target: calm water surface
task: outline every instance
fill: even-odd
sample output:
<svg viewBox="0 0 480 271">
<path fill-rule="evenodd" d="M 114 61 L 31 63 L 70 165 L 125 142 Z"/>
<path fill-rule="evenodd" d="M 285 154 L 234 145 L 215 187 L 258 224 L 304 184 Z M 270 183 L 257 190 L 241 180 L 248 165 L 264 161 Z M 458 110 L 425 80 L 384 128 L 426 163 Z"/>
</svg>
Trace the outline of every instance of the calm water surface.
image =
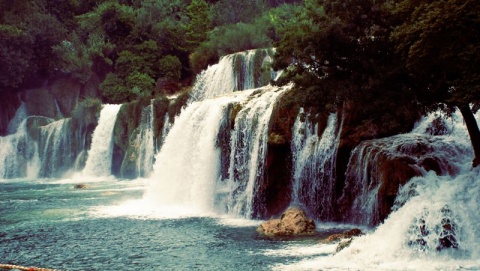
<svg viewBox="0 0 480 271">
<path fill-rule="evenodd" d="M 216 215 L 202 216 L 182 216 L 174 218 L 157 215 L 145 214 L 142 205 L 133 204 L 142 198 L 144 186 L 141 181 L 123 181 L 113 180 L 91 183 L 87 189 L 74 189 L 74 180 L 10 180 L 0 182 L 0 263 L 45 267 L 67 270 L 268 270 L 279 264 L 286 264 L 305 259 L 305 255 L 297 255 L 293 253 L 271 253 L 278 250 L 317 243 L 319 237 L 296 240 L 267 240 L 256 235 L 255 228 L 260 222 L 229 218 Z"/>
</svg>

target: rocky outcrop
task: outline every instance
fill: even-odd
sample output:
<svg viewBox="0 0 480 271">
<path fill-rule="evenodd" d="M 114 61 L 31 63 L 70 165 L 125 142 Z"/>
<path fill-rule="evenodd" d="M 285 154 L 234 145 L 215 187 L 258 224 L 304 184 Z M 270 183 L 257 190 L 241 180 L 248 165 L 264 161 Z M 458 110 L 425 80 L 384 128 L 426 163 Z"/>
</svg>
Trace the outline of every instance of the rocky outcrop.
<svg viewBox="0 0 480 271">
<path fill-rule="evenodd" d="M 44 116 L 55 119 L 70 117 L 78 102 L 83 98 L 90 97 L 95 98 L 99 96 L 99 82 L 98 77 L 94 76 L 83 84 L 76 79 L 71 77 L 63 77 L 47 83 L 43 86 L 37 88 L 29 89 L 24 91 L 24 98 L 29 116 L 30 115 Z"/>
<path fill-rule="evenodd" d="M 310 235 L 315 233 L 315 224 L 313 220 L 308 218 L 305 212 L 298 208 L 290 208 L 282 214 L 280 219 L 272 219 L 267 221 L 263 223 L 257 228 L 257 232 L 262 235 L 269 236 L 289 236 Z"/>
<path fill-rule="evenodd" d="M 354 228 L 355 229 L 348 230 L 341 233 L 331 235 L 328 237 L 320 241 L 320 243 L 327 244 L 338 243 L 338 245 L 336 249 L 336 252 L 338 252 L 349 246 L 354 238 L 363 235 L 363 233 L 360 229 Z"/>
<path fill-rule="evenodd" d="M 353 150 L 346 173 L 346 178 L 342 196 L 339 201 L 341 217 L 342 221 L 357 223 L 374 226 L 381 222 L 388 216 L 395 201 L 399 188 L 413 177 L 425 174 L 427 170 L 434 170 L 438 175 L 453 174 L 458 170 L 451 161 L 451 157 L 459 157 L 467 151 L 440 138 L 420 135 L 402 135 L 381 139 L 364 141 Z"/>
<path fill-rule="evenodd" d="M 353 229 L 349 230 L 348 230 L 341 233 L 331 235 L 324 239 L 320 241 L 321 243 L 328 244 L 334 243 L 342 240 L 343 239 L 347 239 L 358 236 L 363 235 L 363 233 L 360 229 L 356 228 Z"/>
</svg>

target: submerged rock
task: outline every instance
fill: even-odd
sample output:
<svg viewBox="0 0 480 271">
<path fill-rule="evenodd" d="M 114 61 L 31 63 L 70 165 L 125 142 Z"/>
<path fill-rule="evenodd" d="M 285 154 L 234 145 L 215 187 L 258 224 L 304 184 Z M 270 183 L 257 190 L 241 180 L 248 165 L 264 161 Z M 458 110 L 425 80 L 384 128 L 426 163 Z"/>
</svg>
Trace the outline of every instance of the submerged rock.
<svg viewBox="0 0 480 271">
<path fill-rule="evenodd" d="M 74 185 L 74 189 L 86 189 L 90 187 L 91 186 L 89 186 L 85 184 L 76 184 L 78 185 Z"/>
<path fill-rule="evenodd" d="M 359 229 L 356 228 L 349 230 L 342 233 L 334 234 L 322 240 L 321 239 L 321 243 L 329 244 L 332 243 L 339 241 L 343 239 L 347 239 L 358 236 L 363 235 L 363 232 Z"/>
<path fill-rule="evenodd" d="M 315 233 L 315 224 L 313 220 L 308 218 L 305 212 L 298 208 L 290 208 L 282 214 L 280 219 L 272 219 L 267 221 L 263 223 L 257 228 L 257 232 L 263 235 L 270 236 L 283 236 L 306 235 L 310 235 Z"/>
<path fill-rule="evenodd" d="M 326 244 L 330 244 L 339 242 L 339 243 L 336 249 L 336 253 L 342 250 L 350 245 L 354 237 L 360 236 L 364 234 L 363 233 L 360 229 L 355 228 L 350 230 L 349 230 L 342 233 L 334 234 L 320 241 L 321 243 Z"/>
</svg>

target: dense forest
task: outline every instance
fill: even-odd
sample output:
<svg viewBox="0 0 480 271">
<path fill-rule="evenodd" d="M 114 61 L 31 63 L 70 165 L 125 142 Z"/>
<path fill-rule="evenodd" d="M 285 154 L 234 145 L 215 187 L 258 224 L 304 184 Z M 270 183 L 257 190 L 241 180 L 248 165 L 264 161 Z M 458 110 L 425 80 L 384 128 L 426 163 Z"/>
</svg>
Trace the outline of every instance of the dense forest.
<svg viewBox="0 0 480 271">
<path fill-rule="evenodd" d="M 473 115 L 480 107 L 480 2 L 475 0 L 384 0 L 380 1 L 348 0 L 313 0 L 297 1 L 277 0 L 233 1 L 177 0 L 173 1 L 155 0 L 87 0 L 28 0 L 24 1 L 2 0 L 0 4 L 0 93 L 13 93 L 40 85 L 49 80 L 68 75 L 84 83 L 93 76 L 100 78 L 101 100 L 105 103 L 124 103 L 144 97 L 151 97 L 173 93 L 191 85 L 196 74 L 226 54 L 249 49 L 276 47 L 275 69 L 284 69 L 283 77 L 276 84 L 283 84 L 293 81 L 300 91 L 290 99 L 331 111 L 338 106 L 347 106 L 355 109 L 358 122 L 352 137 L 363 138 L 376 138 L 407 131 L 420 114 L 440 109 L 448 115 L 459 108 L 465 120 L 475 149 L 474 165 L 480 164 L 480 133 Z"/>
</svg>

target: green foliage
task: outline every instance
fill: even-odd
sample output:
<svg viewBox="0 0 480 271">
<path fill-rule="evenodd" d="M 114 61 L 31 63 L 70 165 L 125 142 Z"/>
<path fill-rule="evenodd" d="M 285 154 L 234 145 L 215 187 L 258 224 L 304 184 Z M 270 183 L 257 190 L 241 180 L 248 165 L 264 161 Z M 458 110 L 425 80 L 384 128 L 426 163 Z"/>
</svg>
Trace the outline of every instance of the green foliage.
<svg viewBox="0 0 480 271">
<path fill-rule="evenodd" d="M 138 72 L 135 72 L 131 74 L 126 78 L 126 85 L 128 89 L 131 89 L 131 92 L 137 96 L 142 97 L 150 97 L 154 86 L 155 81 L 147 74 Z"/>
<path fill-rule="evenodd" d="M 179 81 L 181 77 L 181 74 L 182 64 L 178 58 L 178 57 L 170 55 L 166 55 L 166 56 L 159 60 L 158 65 L 160 72 L 160 77 Z"/>
<path fill-rule="evenodd" d="M 397 51 L 405 62 L 408 69 L 424 86 L 424 91 L 420 93 L 425 105 L 446 102 L 454 105 L 480 102 L 480 27 L 480 13 L 480 2 L 473 0 L 462 1 L 458 0 L 446 1 L 421 1 L 397 1 L 398 5 L 392 5 L 391 9 L 400 23 L 392 34 L 392 38 L 396 44 Z"/>
<path fill-rule="evenodd" d="M 34 67 L 32 67 L 33 59 L 33 37 L 32 37 L 17 27 L 9 25 L 0 25 L 0 67 L 2 67 L 2 71 L 0 74 L 0 91 L 8 87 L 15 88 L 19 86 L 29 74 L 34 72 Z"/>
<path fill-rule="evenodd" d="M 185 26 L 186 30 L 186 39 L 187 43 L 190 48 L 194 48 L 207 39 L 207 32 L 209 31 L 211 23 L 210 13 L 208 4 L 203 0 L 193 0 L 186 8 L 189 19 L 189 23 Z"/>
<path fill-rule="evenodd" d="M 261 16 L 266 9 L 267 11 L 267 2 L 262 0 L 258 1 L 244 0 L 237 1 L 221 0 L 214 4 L 212 13 L 213 23 L 216 26 L 228 25 L 242 22 L 245 23 L 249 23 L 255 20 L 256 18 Z"/>
<path fill-rule="evenodd" d="M 201 44 L 190 57 L 190 60 L 195 73 L 205 68 L 208 64 L 212 64 L 218 60 L 220 56 L 232 53 L 251 49 L 269 47 L 272 45 L 272 41 L 267 37 L 267 28 L 260 25 L 252 24 L 238 23 L 233 25 L 229 25 L 217 28 L 210 32 L 208 41 Z"/>
<path fill-rule="evenodd" d="M 278 43 L 274 67 L 285 71 L 282 83 L 293 81 L 301 92 L 305 92 L 303 103 L 312 104 L 328 110 L 346 102 L 354 113 L 355 118 L 351 120 L 358 129 L 352 132 L 352 136 L 356 137 L 355 133 L 368 130 L 373 131 L 366 138 L 386 136 L 395 133 L 408 131 L 417 117 L 418 108 L 414 102 L 416 94 L 411 91 L 408 78 L 402 66 L 394 56 L 394 47 L 389 38 L 391 26 L 390 16 L 382 9 L 383 1 L 365 1 L 359 0 L 339 1 L 307 0 L 303 9 L 297 9 L 294 17 L 279 28 L 282 40 Z"/>
<path fill-rule="evenodd" d="M 112 73 L 108 73 L 104 81 L 101 83 L 100 88 L 102 96 L 106 102 L 115 103 L 122 103 L 129 100 L 133 99 L 134 95 L 126 86 L 126 84 L 124 80 L 120 78 L 116 75 Z"/>
<path fill-rule="evenodd" d="M 120 78 L 125 78 L 134 72 L 141 72 L 149 74 L 153 73 L 148 66 L 146 67 L 143 66 L 145 60 L 140 56 L 130 51 L 126 50 L 121 52 L 120 53 L 115 65 L 115 72 Z"/>
<path fill-rule="evenodd" d="M 65 74 L 70 74 L 75 78 L 79 79 L 80 82 L 84 83 L 90 79 L 93 74 L 94 68 L 94 64 L 98 65 L 100 62 L 105 65 L 111 66 L 111 60 L 106 57 L 104 53 L 109 50 L 112 49 L 113 45 L 104 41 L 104 39 L 94 34 L 89 37 L 87 44 L 83 44 L 76 33 L 71 33 L 69 40 L 63 40 L 61 44 L 53 47 L 54 53 L 58 56 L 59 60 L 54 66 Z"/>
</svg>

